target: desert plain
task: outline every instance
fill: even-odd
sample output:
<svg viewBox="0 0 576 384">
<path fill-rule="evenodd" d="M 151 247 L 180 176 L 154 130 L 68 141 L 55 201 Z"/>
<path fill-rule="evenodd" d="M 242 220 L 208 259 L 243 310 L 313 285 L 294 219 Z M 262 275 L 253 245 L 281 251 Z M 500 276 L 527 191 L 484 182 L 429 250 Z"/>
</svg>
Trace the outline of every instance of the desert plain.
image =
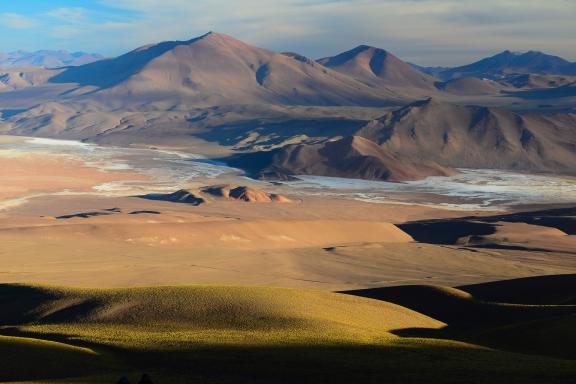
<svg viewBox="0 0 576 384">
<path fill-rule="evenodd" d="M 312 190 L 282 183 L 250 180 L 236 170 L 182 153 L 165 161 L 177 167 L 169 176 L 150 163 L 150 152 L 172 153 L 170 148 L 155 148 L 133 157 L 106 147 L 101 159 L 96 146 L 87 147 L 72 142 L 40 141 L 54 151 L 38 151 L 33 138 L 5 137 L 0 140 L 0 161 L 3 165 L 0 223 L 0 299 L 2 303 L 0 351 L 4 357 L 0 378 L 4 381 L 55 383 L 117 382 L 122 376 L 136 381 L 144 373 L 157 382 L 351 382 L 372 382 L 384 374 L 393 382 L 445 382 L 515 382 L 568 383 L 576 372 L 570 347 L 574 307 L 575 255 L 574 208 L 564 202 L 526 206 L 499 204 L 477 205 L 438 193 L 397 195 L 392 202 L 370 201 L 355 191 L 318 186 Z M 201 195 L 203 186 L 248 186 L 240 197 Z M 22 368 L 18 360 L 41 362 L 34 369 Z M 177 190 L 189 191 L 178 202 L 169 197 Z M 180 179 L 182 167 L 195 177 Z M 425 374 L 417 374 L 405 365 L 415 366 Z M 282 196 L 282 200 L 268 200 L 266 196 Z M 441 380 L 434 370 L 444 371 Z"/>
</svg>

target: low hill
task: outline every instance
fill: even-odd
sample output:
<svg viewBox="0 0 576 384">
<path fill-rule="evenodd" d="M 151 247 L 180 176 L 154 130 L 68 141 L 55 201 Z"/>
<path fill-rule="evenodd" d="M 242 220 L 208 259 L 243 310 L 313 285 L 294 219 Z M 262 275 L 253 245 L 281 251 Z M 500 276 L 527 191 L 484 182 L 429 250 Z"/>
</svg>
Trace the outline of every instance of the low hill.
<svg viewBox="0 0 576 384">
<path fill-rule="evenodd" d="M 455 79 L 442 83 L 437 83 L 438 88 L 446 92 L 456 95 L 497 95 L 504 89 L 503 85 L 491 80 L 472 77 L 464 77 Z"/>
<path fill-rule="evenodd" d="M 90 349 L 59 342 L 48 341 L 25 337 L 14 337 L 0 336 L 0 357 L 2 361 L 0 365 L 0 382 L 19 382 L 31 380 L 61 379 L 73 376 L 83 376 L 98 373 L 104 366 L 102 356 Z"/>
<path fill-rule="evenodd" d="M 354 136 L 331 142 L 316 144 L 290 145 L 272 151 L 238 155 L 228 160 L 231 165 L 242 168 L 254 175 L 263 178 L 273 178 L 287 179 L 294 175 L 311 175 L 389 181 L 396 182 L 421 179 L 430 176 L 445 176 L 455 174 L 455 171 L 447 167 L 443 167 L 431 161 L 413 161 L 405 159 L 382 148 L 375 143 L 359 136 Z"/>
<path fill-rule="evenodd" d="M 213 333 L 217 333 L 225 329 L 239 333 L 260 330 L 265 337 L 273 336 L 274 331 L 282 332 L 287 329 L 305 333 L 310 330 L 309 337 L 319 338 L 330 337 L 355 338 L 358 332 L 384 335 L 390 330 L 406 327 L 441 327 L 442 323 L 396 305 L 324 292 L 277 288 L 247 287 L 167 287 L 99 290 L 14 286 L 0 286 L 1 302 L 4 309 L 0 317 L 0 325 L 42 326 L 49 327 L 55 323 L 65 328 L 66 324 L 109 325 L 139 327 L 143 330 L 161 326 L 172 330 L 185 329 L 198 332 L 199 341 Z M 131 342 L 127 337 L 116 335 L 125 342 Z M 313 334 L 322 329 L 325 333 Z M 136 344 L 145 340 L 133 340 Z M 201 330 L 207 333 L 203 337 Z"/>
<path fill-rule="evenodd" d="M 250 203 L 287 203 L 292 202 L 286 197 L 278 194 L 270 193 L 250 187 L 226 184 L 222 185 L 209 186 L 201 188 L 201 192 L 216 198 L 221 198 L 234 201 L 238 201 Z"/>
<path fill-rule="evenodd" d="M 509 383 L 514 380 L 530 383 L 566 382 L 576 374 L 573 362 L 538 356 L 529 356 L 487 349 L 456 341 L 401 337 L 396 334 L 417 329 L 440 333 L 444 323 L 395 304 L 342 294 L 302 290 L 256 287 L 167 287 L 100 290 L 12 285 L 2 285 L 0 289 L 2 333 L 25 335 L 36 348 L 55 345 L 45 340 L 66 340 L 71 344 L 88 346 L 102 358 L 93 357 L 93 361 L 102 363 L 96 376 L 89 368 L 79 374 L 78 369 L 87 368 L 82 358 L 89 352 L 75 347 L 73 356 L 60 352 L 58 358 L 34 355 L 32 348 L 23 355 L 14 352 L 17 348 L 2 351 L 0 377 L 9 378 L 6 368 L 22 362 L 38 368 L 39 376 L 27 380 L 42 381 L 53 379 L 47 367 L 58 368 L 62 383 L 90 383 L 117 382 L 120 377 L 139 378 L 145 371 L 154 382 L 188 382 L 192 380 L 207 383 L 252 383 L 256 382 L 311 383 L 329 381 L 333 383 L 360 383 L 379 382 L 383 376 L 391 383 L 433 383 L 457 382 L 462 376 L 473 382 Z"/>
<path fill-rule="evenodd" d="M 245 202 L 248 203 L 291 203 L 290 199 L 284 196 L 244 186 L 225 184 L 223 185 L 216 185 L 203 187 L 197 190 L 180 190 L 170 194 L 150 194 L 141 197 L 146 199 L 189 204 L 196 206 L 201 205 L 216 199 Z"/>
</svg>

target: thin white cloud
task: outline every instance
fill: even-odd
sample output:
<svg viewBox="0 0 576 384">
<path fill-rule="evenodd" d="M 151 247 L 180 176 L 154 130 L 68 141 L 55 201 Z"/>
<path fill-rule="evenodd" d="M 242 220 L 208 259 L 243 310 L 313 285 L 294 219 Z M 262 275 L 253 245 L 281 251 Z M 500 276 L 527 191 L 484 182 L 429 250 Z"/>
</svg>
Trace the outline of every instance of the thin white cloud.
<svg viewBox="0 0 576 384">
<path fill-rule="evenodd" d="M 85 3 L 82 8 L 58 8 L 46 14 L 53 22 L 44 29 L 60 46 L 117 54 L 144 44 L 165 40 L 188 39 L 212 30 L 228 33 L 253 44 L 277 50 L 298 51 L 313 58 L 336 53 L 359 44 L 369 44 L 388 49 L 406 59 L 424 64 L 460 64 L 503 49 L 524 50 L 541 50 L 576 60 L 576 24 L 573 19 L 576 14 L 576 0 L 316 0 L 96 0 L 110 9 L 96 11 Z"/>
<path fill-rule="evenodd" d="M 463 62 L 482 55 L 506 49 L 525 50 L 538 49 L 575 59 L 576 13 L 576 1 L 570 0 L 313 0 L 244 0 L 103 0 L 107 5 L 137 12 L 138 18 L 131 22 L 134 32 L 125 37 L 127 41 L 139 42 L 191 37 L 209 30 L 221 30 L 253 43 L 280 50 L 300 50 L 312 57 L 326 55 L 364 43 L 380 46 L 391 50 L 409 59 L 431 64 L 450 64 L 456 61 Z"/>
<path fill-rule="evenodd" d="M 83 23 L 88 21 L 87 16 L 87 10 L 81 7 L 60 7 L 52 10 L 46 13 L 46 16 L 53 18 L 61 22 L 68 23 Z"/>
<path fill-rule="evenodd" d="M 5 27 L 12 29 L 30 29 L 36 27 L 37 23 L 35 19 L 26 16 L 21 14 L 15 13 L 0 13 L 0 24 Z"/>
</svg>

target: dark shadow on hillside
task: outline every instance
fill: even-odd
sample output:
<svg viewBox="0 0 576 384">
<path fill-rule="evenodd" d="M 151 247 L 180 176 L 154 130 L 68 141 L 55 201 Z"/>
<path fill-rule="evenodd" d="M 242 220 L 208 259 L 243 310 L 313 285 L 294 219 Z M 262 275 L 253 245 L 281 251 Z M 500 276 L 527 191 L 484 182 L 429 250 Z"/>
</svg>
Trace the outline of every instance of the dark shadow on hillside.
<svg viewBox="0 0 576 384">
<path fill-rule="evenodd" d="M 401 286 L 348 291 L 342 293 L 394 303 L 439 320 L 451 326 L 466 329 L 501 326 L 518 322 L 529 321 L 565 315 L 576 314 L 576 305 L 542 306 L 517 305 L 477 300 L 462 290 L 430 286 Z"/>
<path fill-rule="evenodd" d="M 181 351 L 155 350 L 142 351 L 125 349 L 107 349 L 105 353 L 110 363 L 109 369 L 101 372 L 112 377 L 133 376 L 147 371 L 158 383 L 173 382 L 290 384 L 308 383 L 411 384 L 480 383 L 522 383 L 529 384 L 570 383 L 576 372 L 576 368 L 571 361 L 558 360 L 540 356 L 531 356 L 484 349 L 458 347 L 442 342 L 426 344 L 407 343 L 399 341 L 388 346 L 342 344 L 338 345 L 230 346 L 193 346 Z M 49 338 L 58 340 L 61 336 L 52 334 Z M 101 351 L 101 346 L 93 345 L 94 350 Z M 24 333 L 19 336 L 36 336 Z"/>
<path fill-rule="evenodd" d="M 497 349 L 571 359 L 576 359 L 576 353 L 572 347 L 576 337 L 576 275 L 557 275 L 495 282 L 462 287 L 458 289 L 432 286 L 408 286 L 377 288 L 342 292 L 351 295 L 394 303 L 431 317 L 447 324 L 444 329 L 399 329 L 392 332 L 398 336 L 462 341 Z"/>
<path fill-rule="evenodd" d="M 451 221 L 440 221 L 418 222 L 397 225 L 400 229 L 406 232 L 418 242 L 433 244 L 456 244 L 459 239 L 470 236 L 482 236 L 491 235 L 496 232 L 495 225 L 486 223 L 471 221 L 457 220 Z"/>
<path fill-rule="evenodd" d="M 291 138 L 302 135 L 313 138 L 325 138 L 339 136 L 348 136 L 352 135 L 365 125 L 367 121 L 359 120 L 351 120 L 334 118 L 300 119 L 278 118 L 280 119 L 252 119 L 243 121 L 239 123 L 221 125 L 213 127 L 204 133 L 198 134 L 199 137 L 205 140 L 227 146 L 236 145 L 249 139 L 252 135 L 257 134 L 264 139 L 257 144 L 260 146 L 273 146 L 279 144 Z"/>
<path fill-rule="evenodd" d="M 401 224 L 397 226 L 409 234 L 417 241 L 425 243 L 451 245 L 457 244 L 462 239 L 467 239 L 466 243 L 473 244 L 476 237 L 492 235 L 496 232 L 496 226 L 498 222 L 517 223 L 522 223 L 537 226 L 555 228 L 569 235 L 576 235 L 576 207 L 555 209 L 527 212 L 490 216 L 479 216 L 418 221 Z M 547 251 L 547 249 L 537 248 L 528 248 L 521 246 L 494 244 L 486 244 L 472 245 L 477 247 L 534 251 Z"/>
<path fill-rule="evenodd" d="M 576 305 L 576 274 L 566 274 L 564 275 L 552 275 L 531 277 L 499 281 L 470 285 L 460 287 L 458 288 L 469 293 L 478 300 L 519 304 L 546 305 Z"/>
<path fill-rule="evenodd" d="M 571 97 L 576 96 L 576 86 L 568 85 L 554 88 L 540 89 L 512 92 L 505 92 L 506 96 L 515 97 L 531 100 L 548 99 L 555 99 L 560 98 Z"/>
<path fill-rule="evenodd" d="M 353 291 L 348 294 L 396 302 L 445 319 L 449 326 L 442 330 L 420 329 L 400 329 L 393 332 L 399 336 L 427 338 L 427 343 L 404 339 L 392 339 L 383 345 L 368 341 L 364 344 L 310 342 L 304 339 L 297 345 L 282 342 L 272 345 L 253 344 L 248 333 L 246 344 L 224 345 L 206 345 L 194 339 L 176 340 L 170 348 L 153 344 L 145 348 L 128 347 L 123 344 L 113 344 L 114 332 L 121 331 L 113 324 L 104 322 L 101 326 L 110 329 L 111 343 L 102 344 L 59 331 L 51 334 L 20 327 L 34 324 L 82 326 L 82 319 L 101 304 L 91 299 L 67 300 L 46 316 L 37 318 L 38 308 L 61 298 L 56 290 L 4 284 L 0 286 L 0 335 L 54 341 L 74 346 L 88 347 L 98 352 L 106 365 L 101 373 L 115 378 L 147 372 L 153 374 L 156 382 L 247 383 L 409 383 L 547 383 L 569 383 L 576 375 L 576 365 L 571 361 L 556 360 L 541 356 L 549 352 L 543 347 L 538 357 L 499 351 L 464 347 L 444 340 L 474 341 L 478 345 L 501 346 L 491 338 L 481 339 L 481 335 L 521 318 L 533 321 L 559 318 L 566 313 L 574 314 L 575 307 L 564 306 L 527 308 L 511 306 L 500 306 L 495 303 L 475 302 L 462 293 L 429 289 L 415 287 Z M 42 375 L 43 361 L 30 360 L 25 363 L 39 368 L 33 378 L 24 375 L 18 380 L 50 378 Z M 0 358 L 9 359 L 11 353 L 3 351 L 0 344 Z M 511 350 L 524 351 L 513 346 L 504 345 Z M 155 332 L 163 332 L 163 326 L 159 324 Z M 0 382 L 4 378 L 0 363 Z M 65 366 L 67 361 L 63 360 L 59 363 Z"/>
</svg>

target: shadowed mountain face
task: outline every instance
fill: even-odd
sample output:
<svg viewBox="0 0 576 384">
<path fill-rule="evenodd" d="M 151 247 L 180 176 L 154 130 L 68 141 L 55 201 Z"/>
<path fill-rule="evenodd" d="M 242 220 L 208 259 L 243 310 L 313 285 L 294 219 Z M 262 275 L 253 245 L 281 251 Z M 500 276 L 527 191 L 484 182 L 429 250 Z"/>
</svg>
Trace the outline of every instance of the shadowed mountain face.
<svg viewBox="0 0 576 384">
<path fill-rule="evenodd" d="M 389 113 L 365 126 L 357 134 L 379 143 L 386 149 L 411 159 L 426 159 L 443 165 L 466 168 L 512 169 L 531 171 L 554 171 L 572 174 L 576 172 L 573 165 L 576 160 L 576 117 L 572 114 L 543 115 L 521 114 L 495 108 L 468 106 L 459 106 L 431 99 L 414 103 Z"/>
<path fill-rule="evenodd" d="M 576 63 L 572 63 L 562 58 L 535 51 L 523 53 L 516 53 L 509 51 L 505 51 L 496 55 L 471 64 L 446 70 L 439 73 L 439 76 L 445 79 L 457 78 L 467 76 L 494 78 L 499 78 L 506 74 L 517 73 L 547 74 L 552 75 L 576 75 Z"/>
<path fill-rule="evenodd" d="M 384 105 L 400 98 L 389 90 L 371 88 L 348 77 L 311 61 L 254 47 L 223 34 L 211 33 L 188 41 L 166 42 L 140 48 L 117 58 L 69 69 L 51 80 L 55 83 L 76 83 L 82 86 L 95 88 L 104 98 L 129 96 L 134 100 L 152 101 L 161 99 L 180 98 L 193 101 L 198 105 L 247 104 L 263 103 L 297 105 Z"/>
<path fill-rule="evenodd" d="M 363 45 L 356 48 L 333 57 L 321 59 L 318 62 L 325 66 L 353 77 L 365 83 L 375 86 L 397 86 L 417 88 L 428 90 L 435 90 L 434 84 L 435 80 L 432 76 L 424 74 L 385 50 Z"/>
<path fill-rule="evenodd" d="M 13 68 L 18 67 L 22 68 L 27 67 L 54 68 L 83 65 L 103 59 L 104 57 L 98 54 L 94 54 L 82 52 L 54 51 L 45 50 L 33 52 L 19 51 L 5 54 L 0 54 L 0 68 Z"/>
<path fill-rule="evenodd" d="M 395 182 L 420 179 L 430 176 L 447 176 L 455 173 L 455 171 L 432 162 L 426 161 L 414 161 L 400 157 L 379 146 L 375 143 L 362 137 L 355 136 L 345 138 L 337 141 L 318 144 L 291 145 L 272 151 L 237 156 L 229 161 L 232 165 L 246 169 L 258 177 L 286 179 L 293 175 L 312 175 L 355 178 L 374 180 L 382 180 Z"/>
</svg>

